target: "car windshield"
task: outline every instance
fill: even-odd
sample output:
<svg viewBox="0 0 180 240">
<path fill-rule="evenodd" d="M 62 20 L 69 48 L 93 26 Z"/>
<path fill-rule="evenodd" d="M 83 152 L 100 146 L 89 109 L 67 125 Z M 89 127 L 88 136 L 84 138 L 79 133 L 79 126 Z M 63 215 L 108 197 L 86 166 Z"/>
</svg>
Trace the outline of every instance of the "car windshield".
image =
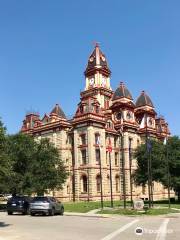
<svg viewBox="0 0 180 240">
<path fill-rule="evenodd" d="M 46 197 L 37 197 L 33 198 L 32 202 L 48 202 L 48 198 Z"/>
<path fill-rule="evenodd" d="M 9 201 L 20 201 L 24 200 L 24 197 L 20 196 L 15 196 L 11 198 L 10 197 Z"/>
</svg>

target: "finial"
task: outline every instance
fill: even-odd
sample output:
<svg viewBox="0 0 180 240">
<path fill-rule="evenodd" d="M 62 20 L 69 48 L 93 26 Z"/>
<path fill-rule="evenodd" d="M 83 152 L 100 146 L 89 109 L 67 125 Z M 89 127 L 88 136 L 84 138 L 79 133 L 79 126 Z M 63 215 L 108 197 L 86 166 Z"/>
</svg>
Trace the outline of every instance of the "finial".
<svg viewBox="0 0 180 240">
<path fill-rule="evenodd" d="M 99 45 L 99 42 L 94 41 L 93 44 L 96 46 L 94 47 L 99 47 L 100 43 Z"/>
</svg>

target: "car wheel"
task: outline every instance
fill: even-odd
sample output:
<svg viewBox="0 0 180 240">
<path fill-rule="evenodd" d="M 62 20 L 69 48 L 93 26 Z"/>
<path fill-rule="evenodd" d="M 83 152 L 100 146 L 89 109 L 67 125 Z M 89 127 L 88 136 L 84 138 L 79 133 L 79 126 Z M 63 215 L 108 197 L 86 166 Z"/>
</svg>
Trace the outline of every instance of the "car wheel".
<svg viewBox="0 0 180 240">
<path fill-rule="evenodd" d="M 35 216 L 35 213 L 31 212 L 30 214 L 31 216 Z"/>
<path fill-rule="evenodd" d="M 50 211 L 49 209 L 49 214 L 50 216 L 54 216 L 55 212 L 55 209 L 53 207 Z"/>
<path fill-rule="evenodd" d="M 14 212 L 8 211 L 8 215 L 12 215 L 13 213 Z"/>
<path fill-rule="evenodd" d="M 64 207 L 62 207 L 61 210 L 60 215 L 64 215 Z"/>
</svg>

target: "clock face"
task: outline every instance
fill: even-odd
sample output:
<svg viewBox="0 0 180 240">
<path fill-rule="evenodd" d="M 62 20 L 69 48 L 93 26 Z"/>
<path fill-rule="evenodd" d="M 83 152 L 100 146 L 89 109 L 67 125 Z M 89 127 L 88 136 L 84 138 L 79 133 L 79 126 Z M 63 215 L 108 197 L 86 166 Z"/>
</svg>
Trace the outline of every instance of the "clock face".
<svg viewBox="0 0 180 240">
<path fill-rule="evenodd" d="M 132 112 L 128 111 L 126 115 L 127 120 L 131 120 L 133 117 Z"/>
<path fill-rule="evenodd" d="M 119 113 L 116 114 L 116 118 L 118 121 L 121 120 L 122 115 L 120 111 Z"/>
<path fill-rule="evenodd" d="M 94 78 L 90 78 L 89 81 L 89 82 L 91 86 L 94 85 Z"/>
</svg>

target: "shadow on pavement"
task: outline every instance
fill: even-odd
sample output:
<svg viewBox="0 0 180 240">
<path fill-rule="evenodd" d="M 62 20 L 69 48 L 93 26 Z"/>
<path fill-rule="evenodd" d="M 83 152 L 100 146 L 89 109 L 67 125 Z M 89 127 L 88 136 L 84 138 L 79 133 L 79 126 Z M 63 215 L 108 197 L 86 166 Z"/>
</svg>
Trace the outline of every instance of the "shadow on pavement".
<svg viewBox="0 0 180 240">
<path fill-rule="evenodd" d="M 12 224 L 7 224 L 3 222 L 0 222 L 0 228 L 3 227 L 7 227 L 11 225 Z"/>
</svg>

